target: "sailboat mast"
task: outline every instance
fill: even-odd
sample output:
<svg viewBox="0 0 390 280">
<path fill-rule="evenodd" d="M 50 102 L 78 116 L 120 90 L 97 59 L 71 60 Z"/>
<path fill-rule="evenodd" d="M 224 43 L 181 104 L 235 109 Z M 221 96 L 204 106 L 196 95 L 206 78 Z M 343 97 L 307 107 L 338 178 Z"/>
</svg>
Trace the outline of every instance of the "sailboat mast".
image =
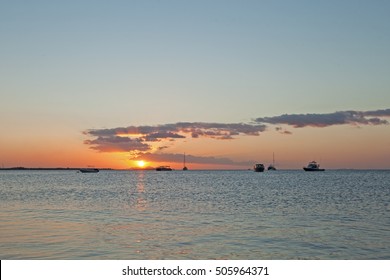
<svg viewBox="0 0 390 280">
<path fill-rule="evenodd" d="M 184 152 L 183 165 L 183 170 L 188 170 L 188 168 L 186 166 L 186 159 L 185 154 Z"/>
</svg>

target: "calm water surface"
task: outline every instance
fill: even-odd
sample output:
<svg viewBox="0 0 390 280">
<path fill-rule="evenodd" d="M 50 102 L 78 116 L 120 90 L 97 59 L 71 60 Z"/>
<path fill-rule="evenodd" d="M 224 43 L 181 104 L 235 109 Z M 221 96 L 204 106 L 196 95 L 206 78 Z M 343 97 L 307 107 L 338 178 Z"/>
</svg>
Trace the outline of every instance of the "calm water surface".
<svg viewBox="0 0 390 280">
<path fill-rule="evenodd" d="M 247 171 L 180 171 L 166 172 L 144 171 L 104 171 L 94 174 L 84 174 L 73 171 L 0 171 L 0 259 L 390 259 L 390 171 L 327 171 L 323 172 L 281 171 L 258 173 Z"/>
</svg>

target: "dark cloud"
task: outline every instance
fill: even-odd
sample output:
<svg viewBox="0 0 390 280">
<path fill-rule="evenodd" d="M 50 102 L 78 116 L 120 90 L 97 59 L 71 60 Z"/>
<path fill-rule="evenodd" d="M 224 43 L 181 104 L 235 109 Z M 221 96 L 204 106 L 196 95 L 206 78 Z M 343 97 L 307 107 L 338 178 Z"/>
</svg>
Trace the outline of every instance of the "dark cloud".
<svg viewBox="0 0 390 280">
<path fill-rule="evenodd" d="M 267 125 L 279 125 L 274 129 L 281 134 L 288 135 L 292 133 L 280 125 L 288 125 L 297 128 L 308 127 L 326 127 L 336 125 L 345 125 L 345 124 L 357 126 L 366 125 L 384 125 L 389 123 L 385 118 L 390 117 L 390 109 L 383 109 L 372 111 L 342 111 L 331 113 L 320 114 L 316 113 L 308 114 L 284 114 L 279 116 L 258 118 L 250 123 L 216 123 L 194 122 L 181 122 L 169 124 L 163 124 L 151 126 L 133 126 L 103 129 L 91 129 L 84 132 L 84 134 L 93 139 L 87 140 L 84 143 L 93 149 L 102 152 L 129 152 L 135 155 L 149 153 L 152 151 L 152 143 L 161 142 L 160 148 L 153 144 L 153 149 L 160 151 L 166 148 L 167 141 L 173 143 L 179 139 L 194 138 L 210 138 L 220 140 L 230 140 L 240 136 L 258 136 L 267 129 Z M 228 159 L 215 159 L 215 162 L 219 164 L 226 162 L 230 164 Z M 149 154 L 149 156 L 162 156 L 167 157 L 167 154 Z M 194 162 L 203 160 L 203 158 L 199 158 L 193 157 Z M 214 158 L 207 158 L 208 162 L 212 162 Z"/>
<path fill-rule="evenodd" d="M 203 137 L 207 137 L 219 139 L 230 139 L 240 134 L 257 136 L 266 129 L 266 125 L 258 124 L 232 123 L 223 124 L 225 123 L 214 123 L 192 122 L 178 122 L 180 123 L 158 125 L 154 126 L 135 126 L 121 127 L 109 129 L 93 129 L 83 132 L 88 135 L 100 137 L 119 135 L 141 135 L 146 139 L 151 139 L 152 141 L 156 139 L 175 138 L 186 138 L 185 134 L 188 134 L 195 138 L 203 136 Z"/>
<path fill-rule="evenodd" d="M 91 148 L 102 152 L 121 151 L 147 151 L 151 148 L 148 142 L 158 142 L 164 140 L 173 141 L 177 139 L 183 139 L 189 137 L 195 138 L 204 137 L 222 140 L 227 140 L 232 139 L 236 136 L 242 135 L 257 136 L 266 129 L 266 125 L 260 124 L 228 123 L 227 124 L 221 123 L 183 122 L 158 125 L 154 126 L 135 126 L 121 127 L 109 129 L 93 129 L 85 131 L 84 134 L 91 137 L 97 137 L 93 140 L 86 140 L 84 143 L 91 146 Z"/>
<path fill-rule="evenodd" d="M 390 109 L 384 109 L 382 110 L 370 111 L 366 111 L 365 114 L 366 116 L 370 116 L 385 117 L 390 117 Z"/>
<path fill-rule="evenodd" d="M 127 137 L 113 136 L 107 136 L 105 137 L 99 137 L 95 139 L 91 140 L 87 140 L 83 142 L 91 147 L 89 148 L 102 152 L 126 152 L 134 150 L 141 151 L 146 151 L 150 150 L 150 146 L 146 143 L 145 143 L 138 139 L 132 139 Z"/>
<path fill-rule="evenodd" d="M 332 113 L 318 114 L 284 114 L 279 116 L 258 118 L 254 120 L 256 123 L 279 124 L 283 124 L 290 125 L 297 128 L 305 127 L 309 126 L 314 127 L 326 127 L 334 125 L 342 125 L 346 124 L 353 125 L 379 125 L 388 124 L 387 120 L 378 117 L 390 117 L 390 109 L 384 109 L 386 110 L 368 111 L 341 111 Z"/>
</svg>

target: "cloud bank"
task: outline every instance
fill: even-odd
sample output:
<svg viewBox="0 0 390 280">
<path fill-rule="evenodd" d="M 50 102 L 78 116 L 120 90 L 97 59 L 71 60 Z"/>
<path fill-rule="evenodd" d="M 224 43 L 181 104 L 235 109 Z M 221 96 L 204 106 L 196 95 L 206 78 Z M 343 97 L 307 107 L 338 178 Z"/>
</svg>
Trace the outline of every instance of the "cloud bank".
<svg viewBox="0 0 390 280">
<path fill-rule="evenodd" d="M 253 119 L 256 123 L 279 124 L 277 125 L 283 124 L 292 126 L 296 128 L 300 128 L 309 126 L 314 127 L 326 127 L 336 125 L 342 125 L 346 124 L 353 125 L 379 125 L 388 124 L 387 120 L 383 119 L 383 117 L 390 117 L 390 109 L 384 109 L 386 110 L 368 111 L 341 111 L 332 113 L 318 114 L 284 114 L 279 116 L 269 117 L 264 117 Z"/>
<path fill-rule="evenodd" d="M 85 133 L 90 135 L 103 137 L 121 135 L 140 135 L 140 139 L 150 139 L 155 141 L 166 138 L 186 138 L 186 135 L 190 134 L 193 138 L 204 137 L 208 137 L 218 139 L 233 139 L 233 137 L 241 134 L 246 135 L 252 135 L 257 136 L 266 129 L 266 126 L 262 124 L 228 123 L 215 123 L 193 122 L 180 122 L 172 124 L 164 124 L 153 126 L 135 126 L 121 127 L 109 129 L 97 129 L 87 130 Z"/>
<path fill-rule="evenodd" d="M 84 134 L 91 137 L 95 137 L 95 139 L 85 141 L 84 143 L 93 149 L 101 152 L 105 152 L 142 151 L 150 151 L 152 142 L 160 142 L 164 140 L 174 141 L 178 139 L 193 138 L 210 138 L 220 140 L 230 140 L 237 136 L 242 135 L 257 136 L 266 129 L 266 125 L 262 124 L 226 123 L 180 122 L 179 123 L 158 125 L 154 126 L 135 126 L 121 127 L 109 129 L 93 129 L 85 131 Z"/>
<path fill-rule="evenodd" d="M 162 124 L 151 126 L 134 126 L 100 129 L 90 129 L 83 132 L 87 137 L 92 138 L 84 141 L 90 148 L 99 152 L 128 152 L 131 159 L 142 159 L 154 162 L 182 162 L 182 154 L 175 154 L 163 153 L 162 151 L 168 147 L 166 143 L 173 143 L 178 140 L 189 139 L 209 138 L 217 140 L 233 140 L 242 136 L 252 136 L 256 137 L 269 130 L 269 126 L 277 126 L 273 128 L 281 134 L 288 135 L 293 133 L 282 126 L 285 125 L 295 128 L 314 127 L 321 128 L 338 125 L 364 126 L 365 125 L 388 125 L 389 123 L 386 118 L 390 118 L 390 109 L 381 109 L 372 111 L 338 111 L 333 113 L 287 114 L 270 117 L 258 117 L 247 123 L 218 123 L 196 122 L 180 122 L 168 124 Z M 197 163 L 239 165 L 248 165 L 248 162 L 235 162 L 225 158 L 204 157 L 200 157 L 192 155 L 186 155 L 189 162 Z"/>
</svg>

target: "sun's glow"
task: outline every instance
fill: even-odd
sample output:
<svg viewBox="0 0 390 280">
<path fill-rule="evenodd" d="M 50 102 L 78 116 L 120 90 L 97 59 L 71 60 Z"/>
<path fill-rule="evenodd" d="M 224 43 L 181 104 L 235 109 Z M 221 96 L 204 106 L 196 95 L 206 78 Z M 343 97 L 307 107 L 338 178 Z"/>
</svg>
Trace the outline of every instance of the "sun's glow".
<svg viewBox="0 0 390 280">
<path fill-rule="evenodd" d="M 141 160 L 137 161 L 138 168 L 139 166 L 141 168 L 145 166 L 145 161 Z"/>
</svg>

